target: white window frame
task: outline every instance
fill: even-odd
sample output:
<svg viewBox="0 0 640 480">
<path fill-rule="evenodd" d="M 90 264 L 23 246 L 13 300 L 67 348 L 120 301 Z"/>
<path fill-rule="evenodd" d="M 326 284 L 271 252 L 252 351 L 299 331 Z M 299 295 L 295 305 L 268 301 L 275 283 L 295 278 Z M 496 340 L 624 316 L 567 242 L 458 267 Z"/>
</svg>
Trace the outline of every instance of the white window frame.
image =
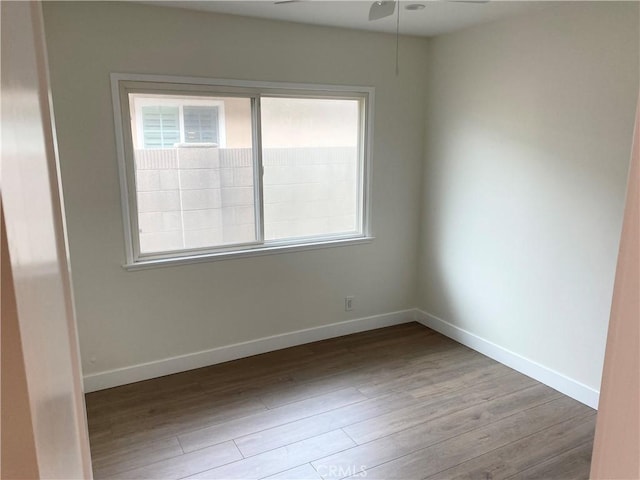
<svg viewBox="0 0 640 480">
<path fill-rule="evenodd" d="M 375 91 L 374 87 L 266 82 L 159 75 L 111 73 L 111 84 L 120 182 L 126 261 L 123 268 L 131 270 L 285 252 L 367 243 L 373 240 L 371 229 L 371 162 Z M 129 93 L 158 94 L 173 94 L 182 94 L 225 97 L 238 96 L 252 99 L 252 131 L 253 137 L 256 222 L 256 242 L 239 245 L 180 250 L 150 254 L 140 254 L 137 215 L 137 198 L 129 101 Z M 264 241 L 262 178 L 262 145 L 260 135 L 260 96 L 301 98 L 356 99 L 360 101 L 360 114 L 358 224 L 362 226 L 361 231 L 353 234 L 317 236 L 273 241 Z"/>
</svg>

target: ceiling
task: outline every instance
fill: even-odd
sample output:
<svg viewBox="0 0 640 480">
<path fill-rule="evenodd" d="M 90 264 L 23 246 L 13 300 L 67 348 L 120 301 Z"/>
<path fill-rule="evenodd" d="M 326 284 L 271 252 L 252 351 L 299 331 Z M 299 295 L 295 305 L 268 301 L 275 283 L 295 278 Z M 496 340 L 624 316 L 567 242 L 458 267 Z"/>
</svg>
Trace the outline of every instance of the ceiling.
<svg viewBox="0 0 640 480">
<path fill-rule="evenodd" d="M 365 0 L 336 0 L 332 1 L 318 0 L 297 1 L 288 3 L 276 4 L 271 0 L 253 1 L 238 0 L 232 1 L 188 1 L 144 1 L 148 4 L 269 19 L 374 31 L 394 33 L 396 28 L 396 15 L 373 21 L 368 21 L 368 13 L 372 2 Z M 520 1 L 492 1 L 488 3 L 463 3 L 455 1 L 437 0 L 421 0 L 409 1 L 401 0 L 400 5 L 400 32 L 405 35 L 432 36 L 450 32 L 474 25 L 521 13 L 541 6 L 542 2 Z M 404 7 L 415 3 L 425 4 L 425 9 L 410 11 Z"/>
</svg>

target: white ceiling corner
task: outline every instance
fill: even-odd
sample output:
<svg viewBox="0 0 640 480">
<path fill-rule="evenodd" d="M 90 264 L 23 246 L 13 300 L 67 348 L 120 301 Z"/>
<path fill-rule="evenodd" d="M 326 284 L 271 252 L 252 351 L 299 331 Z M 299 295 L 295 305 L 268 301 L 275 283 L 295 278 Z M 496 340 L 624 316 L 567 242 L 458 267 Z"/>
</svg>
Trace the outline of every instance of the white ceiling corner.
<svg viewBox="0 0 640 480">
<path fill-rule="evenodd" d="M 280 4 L 276 4 L 271 0 L 251 1 L 247 0 L 215 1 L 170 0 L 166 1 L 144 1 L 140 3 L 194 10 L 302 23 L 392 33 L 396 30 L 396 15 L 379 20 L 369 21 L 368 16 L 371 1 L 359 0 L 306 0 Z M 400 34 L 428 37 L 450 32 L 471 26 L 526 12 L 547 2 L 523 1 L 491 1 L 487 3 L 465 3 L 442 0 L 419 0 L 411 1 L 401 0 L 400 5 Z M 426 8 L 415 11 L 406 11 L 405 6 L 412 3 L 424 3 Z"/>
</svg>

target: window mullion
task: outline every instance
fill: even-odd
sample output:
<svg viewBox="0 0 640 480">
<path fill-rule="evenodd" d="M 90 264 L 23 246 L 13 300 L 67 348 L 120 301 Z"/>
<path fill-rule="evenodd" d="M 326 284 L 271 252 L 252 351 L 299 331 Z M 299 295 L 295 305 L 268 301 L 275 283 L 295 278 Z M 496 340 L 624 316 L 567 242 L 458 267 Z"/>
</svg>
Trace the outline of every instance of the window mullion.
<svg viewBox="0 0 640 480">
<path fill-rule="evenodd" d="M 252 130 L 254 181 L 254 193 L 255 223 L 256 235 L 258 243 L 264 243 L 264 209 L 263 176 L 264 172 L 263 163 L 263 154 L 261 128 L 260 97 L 261 96 L 257 95 L 252 98 Z"/>
<path fill-rule="evenodd" d="M 184 117 L 184 110 L 183 105 L 178 105 L 179 111 L 178 119 L 179 123 L 179 127 L 180 143 L 183 144 L 186 142 L 185 126 Z"/>
</svg>

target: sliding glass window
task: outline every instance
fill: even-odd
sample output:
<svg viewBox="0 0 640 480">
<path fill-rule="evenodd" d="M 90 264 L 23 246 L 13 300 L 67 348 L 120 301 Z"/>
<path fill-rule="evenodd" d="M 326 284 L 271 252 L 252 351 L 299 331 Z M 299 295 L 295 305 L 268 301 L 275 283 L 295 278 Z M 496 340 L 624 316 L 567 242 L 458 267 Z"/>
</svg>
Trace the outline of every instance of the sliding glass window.
<svg viewBox="0 0 640 480">
<path fill-rule="evenodd" d="M 178 260 L 194 261 L 238 255 L 266 253 L 294 248 L 333 245 L 369 238 L 368 209 L 368 189 L 372 88 L 282 84 L 113 74 L 112 79 L 121 179 L 127 266 L 161 264 Z"/>
</svg>

